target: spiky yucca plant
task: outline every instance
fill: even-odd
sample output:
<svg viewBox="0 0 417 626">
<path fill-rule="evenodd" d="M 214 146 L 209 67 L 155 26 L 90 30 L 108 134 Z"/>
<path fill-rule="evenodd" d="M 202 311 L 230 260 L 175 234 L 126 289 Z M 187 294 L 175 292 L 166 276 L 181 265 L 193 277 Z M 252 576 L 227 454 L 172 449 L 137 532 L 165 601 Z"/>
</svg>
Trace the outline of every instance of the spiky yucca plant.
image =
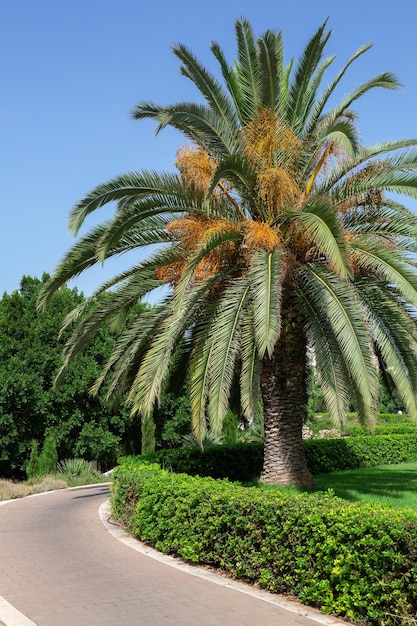
<svg viewBox="0 0 417 626">
<path fill-rule="evenodd" d="M 322 79 L 335 58 L 323 56 L 330 33 L 324 23 L 308 43 L 298 62 L 285 64 L 282 34 L 268 30 L 257 39 L 248 21 L 236 21 L 237 57 L 232 66 L 217 43 L 210 46 L 220 70 L 220 78 L 213 77 L 184 45 L 172 47 L 181 64 L 181 71 L 201 91 L 201 103 L 183 102 L 167 106 L 141 101 L 132 112 L 135 119 L 151 118 L 157 122 L 157 132 L 170 125 L 183 133 L 186 145 L 179 149 L 176 173 L 139 172 L 123 175 L 94 189 L 71 211 L 70 226 L 76 234 L 87 216 L 109 202 L 118 202 L 114 217 L 83 236 L 67 254 L 44 289 L 40 302 L 44 305 L 55 290 L 87 268 L 128 251 L 138 250 L 138 263 L 98 288 L 66 321 L 76 325 L 64 353 L 63 371 L 103 323 L 125 313 L 135 302 L 161 285 L 170 285 L 169 295 L 156 307 L 134 320 L 123 332 L 93 391 L 106 384 L 108 395 L 127 390 L 132 410 L 149 419 L 178 344 L 187 354 L 194 434 L 201 441 L 206 425 L 219 434 L 233 380 L 239 375 L 242 412 L 249 420 L 263 402 L 265 438 L 263 482 L 312 486 L 303 450 L 302 427 L 306 414 L 308 358 L 313 354 L 328 409 L 338 425 L 352 402 L 364 422 L 372 424 L 377 412 L 378 368 L 389 371 L 411 415 L 417 416 L 417 333 L 416 328 L 417 282 L 414 259 L 417 230 L 415 216 L 396 196 L 417 197 L 417 139 L 366 146 L 360 144 L 352 104 L 374 88 L 398 89 L 398 80 L 390 73 L 377 74 L 334 105 L 334 93 L 347 70 L 371 45 L 362 46 L 324 87 Z M 142 262 L 139 251 L 150 244 L 156 249 Z M 107 292 L 106 299 L 96 299 L 101 292 Z"/>
</svg>

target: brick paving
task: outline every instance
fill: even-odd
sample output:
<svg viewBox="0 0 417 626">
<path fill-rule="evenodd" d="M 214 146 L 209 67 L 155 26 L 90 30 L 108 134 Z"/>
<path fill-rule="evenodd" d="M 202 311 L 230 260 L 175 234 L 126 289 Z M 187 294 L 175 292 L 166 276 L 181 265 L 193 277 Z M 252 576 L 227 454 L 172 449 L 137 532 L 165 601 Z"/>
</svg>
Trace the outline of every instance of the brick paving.
<svg viewBox="0 0 417 626">
<path fill-rule="evenodd" d="M 218 585 L 162 563 L 136 551 L 113 537 L 102 524 L 98 516 L 98 508 L 109 496 L 108 485 L 95 485 L 71 490 L 65 490 L 15 501 L 0 506 L 0 596 L 38 626 L 310 626 L 320 623 L 337 624 L 343 623 L 310 611 L 310 618 L 284 609 L 224 585 Z M 9 626 L 18 626 L 17 622 L 4 622 Z M 6 618 L 0 613 L 0 626 Z"/>
</svg>

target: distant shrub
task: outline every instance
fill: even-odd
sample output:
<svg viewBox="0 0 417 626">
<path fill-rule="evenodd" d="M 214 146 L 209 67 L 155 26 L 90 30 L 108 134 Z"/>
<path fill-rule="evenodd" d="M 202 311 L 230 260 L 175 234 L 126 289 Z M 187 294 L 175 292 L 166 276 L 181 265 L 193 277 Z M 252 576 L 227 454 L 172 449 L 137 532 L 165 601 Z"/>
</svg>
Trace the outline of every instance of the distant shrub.
<svg viewBox="0 0 417 626">
<path fill-rule="evenodd" d="M 178 473 L 187 473 L 191 475 L 210 476 L 214 478 L 227 478 L 232 481 L 250 482 L 254 477 L 259 476 L 262 469 L 263 457 L 263 442 L 251 442 L 249 443 L 238 443 L 234 445 L 223 445 L 206 447 L 203 452 L 200 448 L 189 448 L 161 450 L 148 455 L 142 455 L 134 458 L 158 464 L 165 468 Z"/>
<path fill-rule="evenodd" d="M 407 434 L 381 435 L 305 440 L 304 445 L 308 465 L 313 474 L 320 474 L 341 470 L 375 466 L 383 464 L 392 464 L 417 459 L 417 431 Z M 226 478 L 232 481 L 247 483 L 260 476 L 263 463 L 263 442 L 252 442 L 208 447 L 203 450 L 197 448 L 161 450 L 151 454 L 137 457 L 137 459 L 158 463 L 163 467 L 178 473 L 186 473 L 191 475 L 208 476 L 221 479 Z"/>
<path fill-rule="evenodd" d="M 57 467 L 58 472 L 62 475 L 71 487 L 88 484 L 91 484 L 108 480 L 101 474 L 92 468 L 89 462 L 81 458 L 73 458 L 69 459 L 66 459 L 60 462 Z"/>
<path fill-rule="evenodd" d="M 56 470 L 58 458 L 56 443 L 52 437 L 46 438 L 41 452 L 39 453 L 38 443 L 35 439 L 32 443 L 31 454 L 26 469 L 26 473 L 28 478 L 49 474 L 53 474 Z"/>
<path fill-rule="evenodd" d="M 417 431 L 413 434 L 395 435 L 373 435 L 332 439 L 314 439 L 304 442 L 308 465 L 313 474 L 319 474 L 348 469 L 354 469 L 362 467 L 371 467 L 384 464 L 394 464 L 417 459 Z"/>
<path fill-rule="evenodd" d="M 357 436 L 362 436 L 372 434 L 382 435 L 403 434 L 410 434 L 417 433 L 417 426 L 413 424 L 409 423 L 403 423 L 402 422 L 395 424 L 394 423 L 388 424 L 377 424 L 373 432 L 369 432 L 365 427 L 357 425 L 353 426 L 348 429 L 347 434 L 352 437 Z"/>
<path fill-rule="evenodd" d="M 38 476 L 40 474 L 39 461 L 39 446 L 37 440 L 32 441 L 30 457 L 26 468 L 26 472 L 28 479 L 34 476 Z"/>
<path fill-rule="evenodd" d="M 51 437 L 47 437 L 44 443 L 43 448 L 39 456 L 39 475 L 53 474 L 56 470 L 58 459 L 57 447 L 55 440 Z"/>
</svg>

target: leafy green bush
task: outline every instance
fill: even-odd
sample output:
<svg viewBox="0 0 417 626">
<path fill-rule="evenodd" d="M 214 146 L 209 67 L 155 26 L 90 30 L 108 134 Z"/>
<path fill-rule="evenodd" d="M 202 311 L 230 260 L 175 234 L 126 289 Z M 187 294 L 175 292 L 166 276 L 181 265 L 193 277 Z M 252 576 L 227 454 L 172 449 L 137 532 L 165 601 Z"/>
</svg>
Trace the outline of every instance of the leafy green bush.
<svg viewBox="0 0 417 626">
<path fill-rule="evenodd" d="M 99 482 L 107 481 L 108 479 L 92 468 L 90 464 L 87 460 L 80 458 L 69 458 L 71 459 L 66 459 L 60 462 L 57 467 L 59 475 L 62 475 L 68 483 L 68 486 L 73 487 L 82 485 L 98 483 Z"/>
<path fill-rule="evenodd" d="M 376 466 L 382 464 L 392 464 L 417 459 L 417 430 L 409 434 L 384 436 L 380 435 L 372 435 L 347 438 L 305 440 L 304 445 L 309 468 L 315 475 L 341 470 Z M 190 475 L 209 476 L 219 479 L 226 478 L 232 481 L 247 483 L 260 476 L 263 462 L 263 442 L 242 443 L 238 444 L 206 447 L 203 452 L 199 449 L 179 449 L 161 450 L 151 454 L 137 457 L 137 459 L 158 463 L 163 467 L 178 473 L 186 473 Z"/>
<path fill-rule="evenodd" d="M 136 459 L 159 464 L 163 467 L 178 473 L 186 473 L 191 475 L 208 476 L 215 478 L 227 478 L 232 481 L 249 482 L 255 477 L 259 476 L 262 469 L 263 457 L 263 443 L 259 442 L 239 443 L 233 445 L 209 446 L 202 451 L 198 448 L 189 448 L 161 450 L 151 454 L 136 457 Z"/>
<path fill-rule="evenodd" d="M 39 470 L 39 446 L 37 441 L 33 440 L 32 442 L 30 456 L 26 469 L 26 473 L 28 478 L 34 477 L 39 475 L 40 471 Z"/>
<path fill-rule="evenodd" d="M 410 423 L 403 423 L 401 422 L 396 424 L 378 424 L 375 428 L 373 432 L 369 432 L 365 427 L 357 425 L 353 426 L 348 429 L 347 434 L 351 437 L 359 436 L 363 436 L 371 434 L 381 435 L 404 434 L 410 434 L 417 433 L 417 427 Z"/>
<path fill-rule="evenodd" d="M 52 437 L 46 437 L 41 453 L 39 453 L 38 442 L 35 440 L 32 441 L 32 445 L 30 457 L 26 469 L 27 477 L 30 478 L 38 476 L 43 476 L 49 474 L 53 474 L 56 470 L 58 458 L 56 443 Z"/>
<path fill-rule="evenodd" d="M 115 470 L 112 500 L 114 515 L 128 526 L 130 533 L 164 552 L 176 554 L 188 561 L 220 568 L 233 576 L 259 585 L 277 593 L 289 593 L 327 613 L 332 612 L 363 623 L 385 625 L 408 623 L 417 611 L 417 514 L 410 510 L 396 511 L 378 504 L 349 504 L 330 495 L 311 495 L 242 487 L 228 482 L 173 474 L 154 465 L 145 465 L 128 459 Z"/>
<path fill-rule="evenodd" d="M 391 435 L 373 435 L 334 439 L 325 439 L 321 440 L 313 439 L 304 442 L 305 451 L 307 456 L 308 465 L 313 474 L 319 474 L 348 469 L 354 469 L 362 467 L 371 467 L 383 464 L 392 464 L 417 459 L 417 430 L 415 434 Z"/>
<path fill-rule="evenodd" d="M 228 410 L 225 415 L 223 420 L 222 427 L 222 433 L 223 441 L 228 444 L 236 444 L 238 440 L 238 418 L 236 414 L 232 411 Z"/>
<path fill-rule="evenodd" d="M 53 474 L 56 470 L 58 459 L 57 447 L 55 440 L 51 437 L 47 437 L 44 442 L 42 450 L 39 456 L 39 474 L 42 475 Z"/>
</svg>

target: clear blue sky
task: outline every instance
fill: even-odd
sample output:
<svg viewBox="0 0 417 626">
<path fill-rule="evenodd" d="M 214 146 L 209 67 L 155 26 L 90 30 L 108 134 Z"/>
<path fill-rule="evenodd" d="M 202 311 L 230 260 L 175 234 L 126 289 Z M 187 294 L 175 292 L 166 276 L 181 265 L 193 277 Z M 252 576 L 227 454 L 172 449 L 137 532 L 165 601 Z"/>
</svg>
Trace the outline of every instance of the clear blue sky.
<svg viewBox="0 0 417 626">
<path fill-rule="evenodd" d="M 338 56 L 328 74 L 329 79 L 361 44 L 373 41 L 375 46 L 354 65 L 339 91 L 340 98 L 361 81 L 387 69 L 397 74 L 405 87 L 401 92 L 379 92 L 364 97 L 357 109 L 363 143 L 417 136 L 417 4 L 411 0 L 351 0 L 347 3 L 336 0 L 299 0 L 293 3 L 276 0 L 211 0 L 207 2 L 192 0 L 32 0 L 0 0 L 0 123 L 1 157 L 0 169 L 1 197 L 0 293 L 16 290 L 23 275 L 41 276 L 44 271 L 51 273 L 74 240 L 66 227 L 70 208 L 93 187 L 123 172 L 146 169 L 172 170 L 177 147 L 182 143 L 179 135 L 169 129 L 155 138 L 153 123 L 132 121 L 128 113 L 139 100 L 151 100 L 163 104 L 198 98 L 189 82 L 178 72 L 178 62 L 170 50 L 172 42 L 185 43 L 211 70 L 215 69 L 209 50 L 210 40 L 218 41 L 232 61 L 235 51 L 233 21 L 242 16 L 249 19 L 258 33 L 270 28 L 283 31 L 288 58 L 299 55 L 308 39 L 328 16 L 333 33 L 327 52 Z M 119 259 L 115 264 L 87 274 L 75 283 L 88 295 L 99 282 L 125 265 Z M 96 218 L 103 219 L 108 215 L 104 209 Z"/>
</svg>

